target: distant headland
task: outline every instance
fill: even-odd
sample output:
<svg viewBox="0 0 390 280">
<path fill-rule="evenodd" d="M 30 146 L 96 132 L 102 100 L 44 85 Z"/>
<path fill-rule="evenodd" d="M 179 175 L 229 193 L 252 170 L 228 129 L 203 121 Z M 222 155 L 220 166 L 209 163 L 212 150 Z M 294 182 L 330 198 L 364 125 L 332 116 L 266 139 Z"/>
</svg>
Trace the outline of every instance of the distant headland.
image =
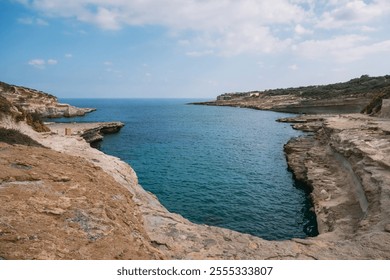
<svg viewBox="0 0 390 280">
<path fill-rule="evenodd" d="M 258 109 L 261 110 L 268 110 L 291 113 L 306 114 L 335 113 L 361 113 L 372 100 L 380 98 L 390 87 L 390 75 L 375 77 L 371 77 L 367 75 L 363 75 L 359 78 L 352 79 L 347 82 L 324 85 L 320 85 L 280 89 L 273 89 L 262 91 L 238 92 L 221 94 L 213 101 L 194 103 L 201 105 L 229 106 Z"/>
</svg>

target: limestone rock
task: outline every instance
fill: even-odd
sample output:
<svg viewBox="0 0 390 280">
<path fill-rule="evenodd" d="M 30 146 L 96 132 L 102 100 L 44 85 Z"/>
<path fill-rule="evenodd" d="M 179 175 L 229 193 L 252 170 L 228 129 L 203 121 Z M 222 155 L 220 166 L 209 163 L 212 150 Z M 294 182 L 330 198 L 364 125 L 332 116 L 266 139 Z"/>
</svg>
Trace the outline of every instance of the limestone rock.
<svg viewBox="0 0 390 280">
<path fill-rule="evenodd" d="M 86 114 L 95 110 L 94 108 L 78 108 L 74 106 L 67 104 L 59 103 L 56 97 L 52 95 L 36 90 L 28 88 L 11 85 L 1 82 L 0 83 L 0 94 L 4 97 L 10 102 L 14 105 L 20 107 L 26 112 L 30 114 L 34 114 L 38 115 L 43 118 L 71 117 L 78 116 L 82 116 Z"/>
<path fill-rule="evenodd" d="M 138 208 L 132 200 L 130 193 L 105 172 L 82 158 L 67 155 L 47 149 L 23 146 L 12 146 L 0 142 L 0 195 L 1 199 L 0 214 L 0 257 L 4 259 L 159 259 L 164 257 L 153 246 L 142 225 L 142 220 Z M 32 168 L 18 168 L 15 162 Z M 36 177 L 39 173 L 39 180 L 32 179 L 32 172 Z M 94 181 L 90 181 L 90 176 L 95 177 Z M 121 196 L 121 200 L 114 199 Z"/>
</svg>

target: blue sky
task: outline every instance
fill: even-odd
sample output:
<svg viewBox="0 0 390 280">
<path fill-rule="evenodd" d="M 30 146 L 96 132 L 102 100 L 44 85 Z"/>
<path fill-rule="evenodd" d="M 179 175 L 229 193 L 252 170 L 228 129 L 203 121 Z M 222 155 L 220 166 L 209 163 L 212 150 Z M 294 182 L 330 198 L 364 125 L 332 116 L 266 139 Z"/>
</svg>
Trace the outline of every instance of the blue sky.
<svg viewBox="0 0 390 280">
<path fill-rule="evenodd" d="M 299 0 L 93 0 L 0 0 L 0 81 L 35 88 L 62 97 L 135 97 L 139 98 L 186 97 L 211 98 L 226 92 L 245 91 L 329 83 L 345 81 L 365 74 L 372 76 L 390 74 L 390 0 L 331 0 L 327 1 Z"/>
</svg>

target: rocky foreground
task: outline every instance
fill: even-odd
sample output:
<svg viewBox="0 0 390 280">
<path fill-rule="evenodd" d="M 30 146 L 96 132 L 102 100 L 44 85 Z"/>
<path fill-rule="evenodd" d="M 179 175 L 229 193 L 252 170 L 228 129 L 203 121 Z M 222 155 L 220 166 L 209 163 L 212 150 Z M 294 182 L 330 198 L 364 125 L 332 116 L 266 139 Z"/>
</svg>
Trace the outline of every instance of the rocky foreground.
<svg viewBox="0 0 390 280">
<path fill-rule="evenodd" d="M 311 131 L 311 135 L 290 141 L 285 148 L 289 165 L 296 177 L 312 188 L 312 196 L 320 233 L 318 237 L 280 241 L 271 241 L 225 229 L 192 223 L 180 216 L 166 210 L 154 195 L 144 190 L 138 183 L 137 176 L 129 165 L 117 158 L 105 154 L 91 147 L 79 133 L 66 134 L 53 127 L 48 132 L 37 132 L 25 121 L 18 119 L 18 108 L 10 103 L 0 103 L 0 259 L 390 259 L 390 197 L 389 193 L 390 171 L 390 120 L 361 114 L 345 115 L 304 116 L 297 119 L 280 120 L 296 123 L 294 127 Z M 70 130 L 78 131 L 76 125 Z"/>
</svg>

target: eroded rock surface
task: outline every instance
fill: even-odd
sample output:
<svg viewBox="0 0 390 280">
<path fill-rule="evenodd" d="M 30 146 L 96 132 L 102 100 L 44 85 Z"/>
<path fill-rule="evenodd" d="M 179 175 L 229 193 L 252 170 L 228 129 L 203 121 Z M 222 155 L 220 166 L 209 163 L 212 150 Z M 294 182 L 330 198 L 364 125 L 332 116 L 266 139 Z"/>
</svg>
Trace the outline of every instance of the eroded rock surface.
<svg viewBox="0 0 390 280">
<path fill-rule="evenodd" d="M 321 127 L 309 117 L 306 126 L 310 127 L 313 123 L 313 131 L 316 131 L 315 135 L 303 137 L 292 140 L 285 146 L 288 162 L 297 179 L 309 184 L 313 188 L 312 196 L 319 226 L 320 237 L 326 237 L 335 240 L 352 240 L 357 248 L 364 247 L 367 252 L 376 248 L 376 255 L 389 259 L 390 245 L 390 236 L 386 230 L 390 220 L 389 201 L 390 187 L 390 120 L 370 117 L 365 115 L 349 115 L 324 116 Z"/>
<path fill-rule="evenodd" d="M 1 202 L 0 213 L 0 257 L 7 259 L 159 259 L 163 256 L 154 248 L 143 227 L 142 220 L 130 193 L 99 167 L 90 163 L 83 158 L 68 155 L 45 148 L 31 147 L 20 145 L 9 145 L 0 142 L 0 198 Z"/>
<path fill-rule="evenodd" d="M 86 114 L 95 110 L 94 108 L 80 108 L 67 104 L 59 103 L 57 98 L 55 96 L 36 90 L 28 88 L 6 84 L 7 83 L 0 82 L 0 94 L 4 97 L 10 102 L 14 105 L 19 107 L 28 113 L 38 115 L 43 118 L 50 118 L 67 117 L 82 116 Z"/>
</svg>

